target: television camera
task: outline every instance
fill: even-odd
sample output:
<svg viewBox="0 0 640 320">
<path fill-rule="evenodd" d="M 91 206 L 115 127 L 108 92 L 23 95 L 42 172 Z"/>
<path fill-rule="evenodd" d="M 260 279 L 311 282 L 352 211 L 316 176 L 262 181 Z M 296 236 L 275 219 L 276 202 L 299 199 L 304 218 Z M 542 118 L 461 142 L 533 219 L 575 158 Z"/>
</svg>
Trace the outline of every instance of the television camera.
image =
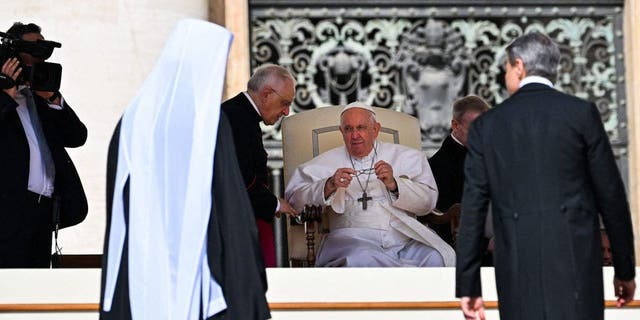
<svg viewBox="0 0 640 320">
<path fill-rule="evenodd" d="M 23 71 L 15 81 L 8 75 L 0 73 L 0 89 L 7 89 L 17 85 L 22 85 L 28 83 L 33 90 L 54 92 L 59 90 L 62 70 L 62 66 L 56 63 L 40 62 L 28 67 L 22 63 L 19 64 Z M 0 66 L 4 64 L 9 58 L 17 58 L 20 60 L 19 54 L 24 53 L 29 54 L 35 58 L 46 60 L 51 56 L 55 48 L 60 48 L 61 44 L 57 42 L 45 40 L 29 41 L 22 40 L 4 32 L 0 32 Z"/>
</svg>

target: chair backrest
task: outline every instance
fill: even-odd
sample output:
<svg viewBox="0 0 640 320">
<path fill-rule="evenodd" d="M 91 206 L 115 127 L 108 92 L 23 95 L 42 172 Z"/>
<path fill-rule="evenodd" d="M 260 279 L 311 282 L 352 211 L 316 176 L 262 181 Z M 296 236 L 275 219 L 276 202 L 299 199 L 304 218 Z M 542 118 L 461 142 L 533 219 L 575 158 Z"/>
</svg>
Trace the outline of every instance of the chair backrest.
<svg viewBox="0 0 640 320">
<path fill-rule="evenodd" d="M 301 164 L 330 149 L 343 145 L 342 135 L 339 130 L 341 106 L 333 106 L 331 107 L 323 107 L 299 113 L 283 119 L 282 128 L 283 161 L 284 181 L 286 185 L 294 171 Z M 412 116 L 392 110 L 374 107 L 377 121 L 381 123 L 382 128 L 378 136 L 378 140 L 409 146 L 417 149 L 421 149 L 421 134 L 418 119 Z M 304 266 L 304 260 L 310 263 L 309 258 L 318 248 L 321 239 L 315 242 L 315 237 L 306 235 L 303 226 L 287 223 L 288 249 L 280 252 L 289 251 L 289 261 L 292 266 Z M 315 225 L 308 232 L 313 233 L 317 232 Z M 327 228 L 321 227 L 322 231 L 329 228 L 325 218 L 324 224 Z"/>
<path fill-rule="evenodd" d="M 341 106 L 331 106 L 318 108 L 293 115 L 283 119 L 282 128 L 283 162 L 284 178 L 285 186 L 296 167 L 300 165 L 323 152 L 344 144 L 339 130 Z M 382 108 L 374 107 L 377 121 L 381 123 L 382 128 L 378 137 L 379 140 L 408 146 L 421 150 L 421 136 L 418 120 L 414 117 L 404 113 Z"/>
</svg>

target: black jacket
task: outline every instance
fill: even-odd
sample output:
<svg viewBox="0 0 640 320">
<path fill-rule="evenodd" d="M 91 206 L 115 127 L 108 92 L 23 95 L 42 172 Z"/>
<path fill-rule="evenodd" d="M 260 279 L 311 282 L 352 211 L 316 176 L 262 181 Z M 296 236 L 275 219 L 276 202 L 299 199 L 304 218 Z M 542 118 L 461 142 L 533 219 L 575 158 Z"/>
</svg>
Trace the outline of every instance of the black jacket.
<svg viewBox="0 0 640 320">
<path fill-rule="evenodd" d="M 501 319 L 600 319 L 604 318 L 603 297 L 602 257 L 598 217 L 600 212 L 610 238 L 616 277 L 622 280 L 634 279 L 635 264 L 631 218 L 622 180 L 598 111 L 594 105 L 541 84 L 532 83 L 524 86 L 501 104 L 481 116 L 472 124 L 468 137 L 468 152 L 465 165 L 465 181 L 457 253 L 457 296 L 477 296 L 481 295 L 479 272 L 482 250 L 480 246 L 488 200 L 492 203 L 495 238 L 495 268 Z"/>
<path fill-rule="evenodd" d="M 457 203 L 461 203 L 464 179 L 464 163 L 467 151 L 466 148 L 458 143 L 449 135 L 444 140 L 441 147 L 428 161 L 438 188 L 438 198 L 436 207 L 440 212 L 445 212 L 453 205 Z M 430 227 L 446 242 L 452 246 L 454 243 L 451 232 L 450 224 L 430 224 Z"/>
<path fill-rule="evenodd" d="M 62 110 L 55 110 L 50 108 L 44 99 L 34 94 L 34 98 L 44 134 L 46 138 L 54 163 L 56 172 L 54 180 L 54 196 L 60 197 L 61 228 L 78 224 L 86 217 L 88 209 L 87 200 L 78 174 L 65 148 L 82 146 L 87 138 L 87 129 L 73 111 L 69 105 L 65 103 Z M 6 92 L 0 91 L 0 149 L 2 153 L 0 158 L 0 221 L 3 236 L 9 236 L 20 229 L 22 224 L 20 217 L 16 216 L 17 208 L 21 206 L 28 192 L 29 162 L 29 147 L 24 130 L 16 109 L 18 105 Z"/>
<path fill-rule="evenodd" d="M 252 106 L 250 102 L 242 92 L 222 104 L 222 109 L 228 118 L 231 125 L 238 163 L 256 218 L 272 223 L 278 200 L 270 190 L 269 170 L 267 166 L 267 153 L 265 150 L 262 139 L 262 132 L 259 124 L 262 119 Z"/>
</svg>

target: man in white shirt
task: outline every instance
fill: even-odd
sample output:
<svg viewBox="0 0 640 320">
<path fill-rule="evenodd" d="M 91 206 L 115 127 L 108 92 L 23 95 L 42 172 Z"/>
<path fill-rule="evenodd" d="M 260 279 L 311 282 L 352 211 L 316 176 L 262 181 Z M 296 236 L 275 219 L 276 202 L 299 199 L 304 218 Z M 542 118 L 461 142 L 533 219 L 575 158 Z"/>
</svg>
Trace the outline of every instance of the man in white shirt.
<svg viewBox="0 0 640 320">
<path fill-rule="evenodd" d="M 317 266 L 372 267 L 453 266 L 455 258 L 454 250 L 432 231 L 417 221 L 415 216 L 428 214 L 435 206 L 438 192 L 426 156 L 420 151 L 400 145 L 385 143 L 376 140 L 381 126 L 376 120 L 374 109 L 358 101 L 345 107 L 341 115 L 340 129 L 345 145 L 328 151 L 297 168 L 290 179 L 285 192 L 286 198 L 297 210 L 301 210 L 306 204 L 330 206 L 330 233 L 326 236 L 318 254 Z"/>
<path fill-rule="evenodd" d="M 0 92 L 0 167 L 0 267 L 49 267 L 51 258 L 52 230 L 77 224 L 83 220 L 87 213 L 87 201 L 78 174 L 64 147 L 78 147 L 85 143 L 88 131 L 57 90 L 49 91 L 34 90 L 25 75 L 25 80 L 18 79 L 24 68 L 31 68 L 47 59 L 52 52 L 43 47 L 41 29 L 34 24 L 15 23 L 6 33 L 25 42 L 30 49 L 4 61 L 1 72 L 19 83 Z"/>
</svg>

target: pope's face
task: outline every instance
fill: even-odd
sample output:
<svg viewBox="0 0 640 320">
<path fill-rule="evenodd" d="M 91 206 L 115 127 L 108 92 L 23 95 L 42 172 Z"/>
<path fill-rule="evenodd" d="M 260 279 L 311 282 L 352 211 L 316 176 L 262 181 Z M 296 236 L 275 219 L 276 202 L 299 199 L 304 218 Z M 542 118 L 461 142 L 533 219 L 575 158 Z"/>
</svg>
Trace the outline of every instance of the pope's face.
<svg viewBox="0 0 640 320">
<path fill-rule="evenodd" d="M 342 114 L 340 130 L 342 134 L 345 145 L 350 155 L 358 158 L 362 158 L 369 154 L 372 150 L 380 129 L 380 124 L 373 119 L 371 112 L 360 108 L 353 108 L 346 111 Z"/>
</svg>

